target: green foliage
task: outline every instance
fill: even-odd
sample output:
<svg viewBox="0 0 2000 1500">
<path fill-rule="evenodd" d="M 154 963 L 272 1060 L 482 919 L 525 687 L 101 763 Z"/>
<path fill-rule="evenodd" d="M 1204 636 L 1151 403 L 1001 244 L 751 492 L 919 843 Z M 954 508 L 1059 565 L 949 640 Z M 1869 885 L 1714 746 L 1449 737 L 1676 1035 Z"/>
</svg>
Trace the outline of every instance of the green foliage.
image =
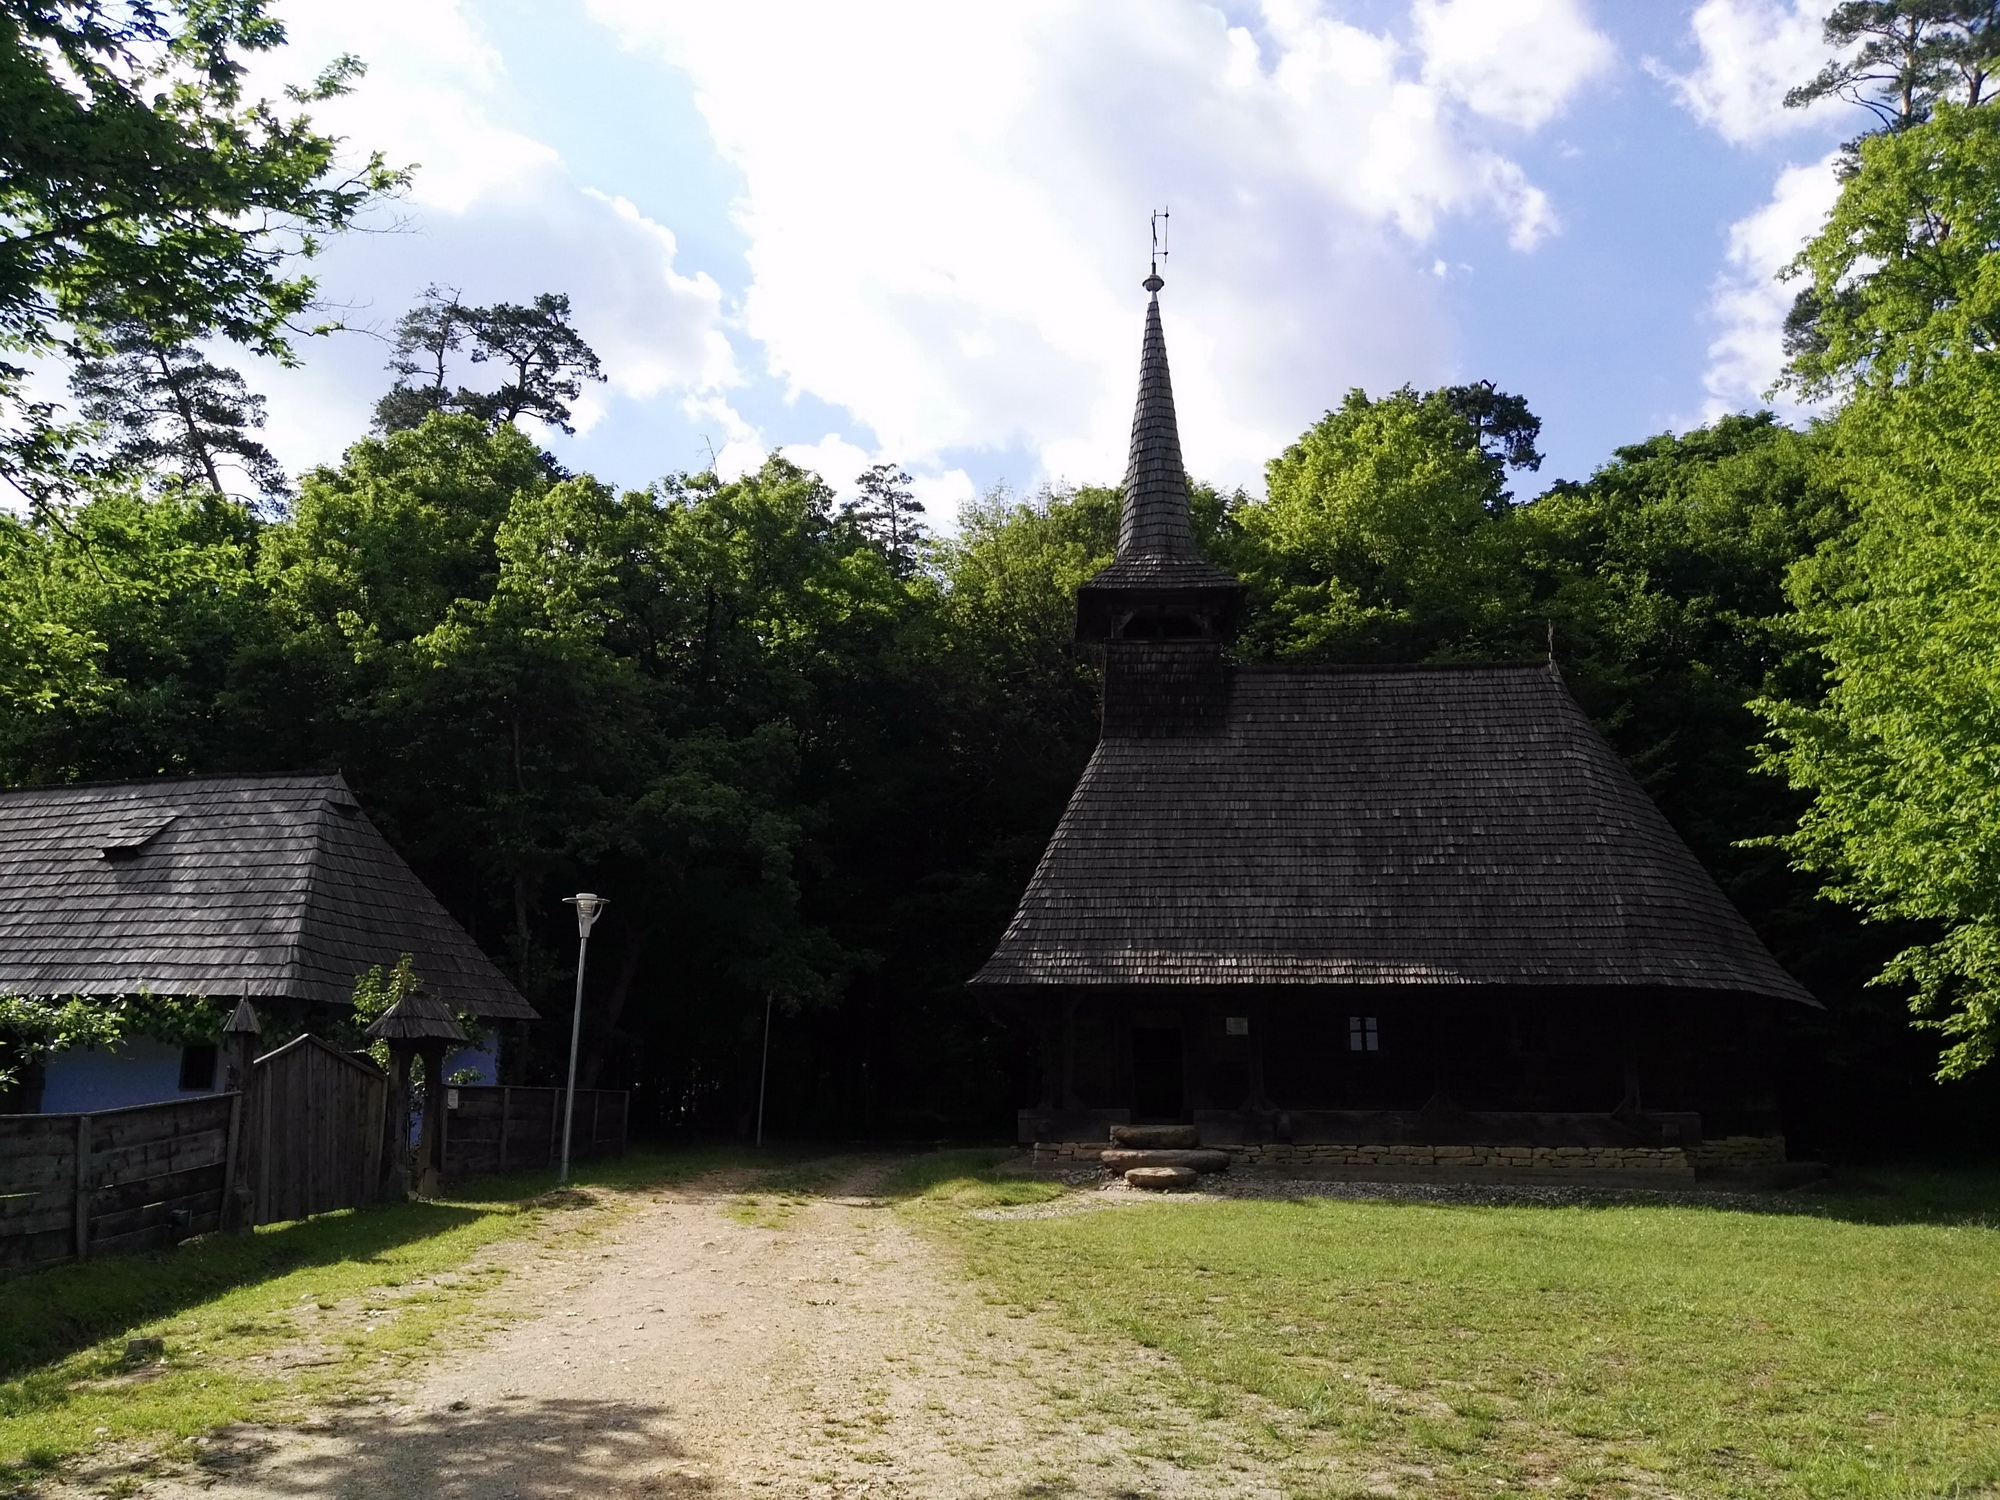
<svg viewBox="0 0 2000 1500">
<path fill-rule="evenodd" d="M 1789 91 L 1783 100 L 1787 107 L 1805 107 L 1825 98 L 1837 98 L 1870 110 L 1882 130 L 1897 131 L 1922 123 L 1945 100 L 1976 106 L 1986 98 L 2000 48 L 2000 12 L 1990 0 L 1841 0 L 1823 21 L 1823 41 L 1837 53 L 1812 80 Z"/>
<path fill-rule="evenodd" d="M 264 425 L 264 399 L 248 391 L 238 371 L 216 364 L 191 343 L 166 343 L 138 322 L 129 320 L 95 333 L 71 372 L 71 389 L 81 399 L 84 419 L 106 431 L 110 463 L 121 473 L 155 474 L 185 484 L 205 485 L 218 499 L 232 497 L 223 477 L 225 466 L 239 471 L 252 481 L 256 495 L 275 502 L 289 494 L 289 484 L 275 456 L 252 434 Z"/>
<path fill-rule="evenodd" d="M 1828 893 L 1879 919 L 1912 919 L 1938 925 L 1940 939 L 1904 951 L 1883 977 L 1915 983 L 1917 1012 L 1953 1040 L 1941 1063 L 1943 1077 L 1962 1076 L 1992 1060 L 2000 1034 L 2000 803 L 2000 679 L 1992 646 L 2000 618 L 2000 516 L 1992 500 L 2000 479 L 2000 368 L 1991 354 L 1952 360 L 1919 384 L 1856 401 L 1837 422 L 1841 470 L 1858 508 L 1857 523 L 1795 569 L 1791 585 L 1801 621 L 1827 662 L 1831 683 L 1822 704 L 1776 699 L 1759 705 L 1777 732 L 1771 763 L 1815 800 L 1786 846 L 1804 866 L 1829 877 Z"/>
<path fill-rule="evenodd" d="M 41 997 L 0 994 L 0 1098 L 19 1086 L 26 1069 L 64 1050 L 109 1049 L 130 1036 L 145 1036 L 176 1045 L 217 1040 L 228 1012 L 227 1007 L 202 997 L 160 996 L 143 993 L 109 1000 L 93 997 Z"/>
<path fill-rule="evenodd" d="M 357 1043 L 365 1039 L 366 1030 L 393 1006 L 422 988 L 422 980 L 414 969 L 412 954 L 404 953 L 386 975 L 380 965 L 372 966 L 357 978 L 353 991 L 351 1024 Z M 377 1040 L 366 1044 L 364 1050 L 377 1066 L 387 1072 L 391 1065 L 391 1055 L 387 1042 Z"/>
<path fill-rule="evenodd" d="M 280 358 L 289 358 L 288 324 L 311 305 L 313 282 L 289 270 L 291 259 L 316 252 L 319 235 L 346 227 L 370 201 L 403 181 L 374 156 L 345 176 L 336 168 L 337 140 L 313 130 L 309 116 L 243 96 L 248 60 L 282 45 L 285 33 L 262 0 L 188 0 L 110 8 L 67 0 L 8 0 L 0 15 L 0 350 L 44 354 L 65 344 L 64 329 L 135 321 L 169 347 L 214 334 Z M 37 502 L 58 494 L 69 468 L 52 407 L 25 399 L 22 366 L 0 364 L 0 404 L 11 424 L 0 438 L 0 473 Z M 361 64 L 341 57 L 289 102 L 308 106 L 347 92 Z"/>
<path fill-rule="evenodd" d="M 1813 398 L 1921 381 L 1953 356 L 1993 349 L 2000 332 L 2000 112 L 1943 105 L 1926 124 L 1860 142 L 1856 169 L 1848 178 L 1825 226 L 1809 241 L 1789 270 L 1807 281 L 1789 325 L 1787 383 Z"/>
<path fill-rule="evenodd" d="M 117 1012 L 89 1000 L 73 997 L 57 1000 L 0 993 L 0 1096 L 19 1085 L 24 1068 L 68 1048 L 109 1047 L 124 1034 Z"/>
<path fill-rule="evenodd" d="M 389 368 L 398 380 L 376 407 L 376 428 L 391 433 L 419 427 L 429 415 L 448 412 L 466 413 L 491 423 L 516 422 L 523 414 L 570 433 L 570 403 L 580 395 L 583 381 L 603 381 L 599 359 L 571 325 L 568 296 L 542 293 L 531 306 L 503 303 L 482 307 L 461 304 L 457 293 L 431 286 L 415 308 L 400 318 Z M 470 342 L 469 362 L 501 365 L 511 377 L 493 392 L 449 384 L 456 358 Z"/>
<path fill-rule="evenodd" d="M 1257 591 L 1260 610 L 1243 637 L 1248 651 L 1285 657 L 1352 659 L 1421 659 L 1470 640 L 1524 602 L 1507 552 L 1503 458 L 1484 451 L 1481 426 L 1461 411 L 1450 390 L 1420 394 L 1406 387 L 1376 401 L 1357 389 L 1267 467 L 1267 499 L 1234 512 L 1234 535 L 1220 549 Z"/>
<path fill-rule="evenodd" d="M 244 508 L 199 491 L 172 492 L 149 498 L 127 485 L 101 488 L 80 506 L 50 506 L 33 520 L 0 514 L 0 776 L 10 783 L 225 769 L 243 749 L 231 700 L 232 668 L 271 633 L 269 616 L 252 568 L 260 527 Z"/>
</svg>

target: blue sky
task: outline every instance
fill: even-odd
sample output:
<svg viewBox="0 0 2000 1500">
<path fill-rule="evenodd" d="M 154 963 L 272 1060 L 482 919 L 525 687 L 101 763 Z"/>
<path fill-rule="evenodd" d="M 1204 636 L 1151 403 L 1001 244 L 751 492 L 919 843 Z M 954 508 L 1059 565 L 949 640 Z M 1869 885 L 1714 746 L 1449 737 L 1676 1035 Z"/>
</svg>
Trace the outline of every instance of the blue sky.
<svg viewBox="0 0 2000 1500">
<path fill-rule="evenodd" d="M 294 40 L 272 77 L 353 50 L 371 65 L 367 82 L 323 118 L 352 144 L 418 165 L 413 192 L 320 260 L 323 296 L 353 330 L 307 343 L 303 369 L 251 372 L 270 398 L 272 443 L 293 469 L 338 458 L 385 384 L 383 332 L 426 284 L 445 283 L 479 302 L 567 291 L 611 378 L 580 408 L 578 435 L 550 439 L 567 463 L 623 485 L 713 463 L 729 474 L 781 449 L 844 488 L 867 462 L 902 462 L 941 523 L 975 493 L 1118 478 L 1136 365 L 1149 207 L 1174 208 L 1165 310 L 1190 468 L 1203 477 L 1256 487 L 1263 463 L 1347 390 L 1487 377 L 1526 396 L 1545 421 L 1543 480 L 1584 476 L 1618 445 L 1755 404 L 1774 373 L 1784 294 L 1770 278 L 1831 201 L 1827 153 L 1857 123 L 1836 109 L 1801 115 L 1777 107 L 1785 86 L 1817 69 L 1820 5 L 1792 0 L 1230 0 L 1022 0 L 1007 7 L 625 0 L 291 0 L 278 6 Z"/>
</svg>

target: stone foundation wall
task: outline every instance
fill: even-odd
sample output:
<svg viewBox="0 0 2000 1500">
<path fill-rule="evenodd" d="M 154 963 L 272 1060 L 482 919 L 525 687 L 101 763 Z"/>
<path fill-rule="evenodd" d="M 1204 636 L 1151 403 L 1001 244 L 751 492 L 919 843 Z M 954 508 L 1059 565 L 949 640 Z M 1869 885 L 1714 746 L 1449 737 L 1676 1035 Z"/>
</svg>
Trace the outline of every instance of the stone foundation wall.
<svg viewBox="0 0 2000 1500">
<path fill-rule="evenodd" d="M 1659 1172 L 1687 1176 L 1692 1171 L 1687 1153 L 1680 1148 L 1375 1144 L 1271 1144 L 1229 1147 L 1233 1164 L 1252 1171 L 1283 1171 L 1311 1167 L 1362 1168 L 1474 1168 L 1488 1170 Z"/>
<path fill-rule="evenodd" d="M 1749 1171 L 1783 1165 L 1787 1160 L 1785 1139 L 1781 1136 L 1730 1136 L 1703 1142 L 1688 1149 L 1687 1154 L 1692 1164 L 1699 1170 Z"/>
<path fill-rule="evenodd" d="M 1693 1175 L 1694 1153 L 1680 1148 L 1606 1147 L 1555 1147 L 1383 1144 L 1289 1144 L 1225 1145 L 1233 1168 L 1251 1171 L 1283 1173 L 1307 1169 L 1438 1169 L 1465 1168 L 1485 1170 L 1653 1172 L 1684 1177 Z M 1047 1142 L 1034 1145 L 1033 1161 L 1036 1166 L 1063 1167 L 1096 1166 L 1107 1142 Z M 1782 1139 L 1778 1139 L 1778 1160 L 1782 1160 Z M 1762 1138 L 1729 1138 L 1735 1142 Z"/>
</svg>

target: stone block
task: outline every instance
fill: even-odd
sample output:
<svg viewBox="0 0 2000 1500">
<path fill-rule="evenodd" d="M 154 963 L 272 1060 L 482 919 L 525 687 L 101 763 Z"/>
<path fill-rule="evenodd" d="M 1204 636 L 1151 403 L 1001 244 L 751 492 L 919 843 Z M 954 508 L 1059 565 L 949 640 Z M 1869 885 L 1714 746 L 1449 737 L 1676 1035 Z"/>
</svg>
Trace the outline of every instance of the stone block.
<svg viewBox="0 0 2000 1500">
<path fill-rule="evenodd" d="M 1226 1171 L 1230 1163 L 1229 1153 L 1213 1149 L 1160 1149 L 1146 1150 L 1112 1149 L 1101 1152 L 1100 1160 L 1107 1168 L 1121 1172 L 1139 1168 L 1185 1168 L 1200 1172 Z"/>
<path fill-rule="evenodd" d="M 1124 1173 L 1125 1181 L 1134 1188 L 1157 1191 L 1182 1190 L 1192 1187 L 1197 1183 L 1200 1174 L 1191 1168 L 1176 1166 L 1133 1167 Z"/>
</svg>

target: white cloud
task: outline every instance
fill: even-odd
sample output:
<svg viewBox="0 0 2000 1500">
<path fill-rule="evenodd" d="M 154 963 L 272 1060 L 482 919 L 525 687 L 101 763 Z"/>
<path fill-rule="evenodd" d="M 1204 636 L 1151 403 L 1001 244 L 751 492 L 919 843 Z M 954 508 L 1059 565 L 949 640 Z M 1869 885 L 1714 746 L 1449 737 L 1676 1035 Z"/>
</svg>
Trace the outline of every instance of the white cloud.
<svg viewBox="0 0 2000 1500">
<path fill-rule="evenodd" d="M 1777 179 L 1770 202 L 1730 227 L 1727 267 L 1712 288 L 1710 315 L 1722 328 L 1710 345 L 1704 384 L 1710 396 L 1703 415 L 1707 421 L 1728 412 L 1763 405 L 1783 366 L 1782 329 L 1797 286 L 1775 279 L 1809 237 L 1819 229 L 1838 195 L 1834 153 L 1815 163 L 1787 168 Z M 1786 412 L 1797 412 L 1796 404 L 1780 402 Z"/>
<path fill-rule="evenodd" d="M 1749 144 L 1807 128 L 1820 128 L 1827 105 L 1788 110 L 1782 103 L 1787 91 L 1811 79 L 1829 58 L 1821 33 L 1826 0 L 1703 0 L 1692 15 L 1691 26 L 1700 54 L 1699 64 L 1690 74 L 1677 74 L 1651 58 L 1645 66 L 1670 86 L 1680 103 L 1699 121 L 1734 144 Z"/>
<path fill-rule="evenodd" d="M 1262 462 L 1350 384 L 1440 378 L 1451 364 L 1449 323 L 1423 246 L 1450 215 L 1496 218 L 1524 250 L 1556 229 L 1548 197 L 1487 141 L 1493 119 L 1530 129 L 1554 116 L 1612 54 L 1572 0 L 1421 0 L 1419 49 L 1329 16 L 1307 0 L 1265 0 L 1255 24 L 1232 28 L 1217 9 L 1189 0 L 1035 0 L 987 8 L 892 0 L 857 8 L 791 0 L 709 5 L 591 0 L 591 10 L 629 49 L 665 58 L 685 75 L 719 152 L 743 179 L 733 216 L 748 241 L 749 286 L 741 320 L 787 388 L 852 412 L 880 451 L 942 483 L 967 451 L 1029 453 L 1049 476 L 1091 480 L 1120 472 L 1137 349 L 1147 209 L 1171 202 L 1176 232 L 1166 302 L 1187 450 L 1198 473 L 1254 482 Z"/>
<path fill-rule="evenodd" d="M 601 357 L 607 384 L 587 388 L 574 409 L 583 453 L 615 401 L 643 402 L 665 393 L 706 399 L 742 380 L 725 325 L 722 291 L 710 274 L 678 270 L 676 236 L 625 199 L 579 183 L 556 150 L 504 123 L 510 112 L 505 64 L 461 0 L 345 0 L 288 12 L 289 44 L 255 82 L 269 90 L 348 50 L 365 56 L 369 72 L 351 95 L 314 108 L 315 122 L 359 149 L 379 150 L 392 165 L 417 165 L 408 198 L 376 214 L 371 230 L 337 239 L 314 267 L 326 299 L 355 332 L 305 345 L 303 370 L 259 370 L 253 378 L 271 397 L 270 445 L 291 468 L 328 461 L 366 428 L 373 402 L 386 386 L 386 334 L 397 316 L 432 282 L 459 288 L 470 302 L 525 301 L 546 290 L 570 294 L 576 326 Z"/>
<path fill-rule="evenodd" d="M 1417 0 L 1412 11 L 1426 80 L 1459 98 L 1476 113 L 1532 131 L 1554 119 L 1582 86 L 1608 70 L 1616 54 L 1611 42 L 1591 26 L 1575 0 Z"/>
</svg>

